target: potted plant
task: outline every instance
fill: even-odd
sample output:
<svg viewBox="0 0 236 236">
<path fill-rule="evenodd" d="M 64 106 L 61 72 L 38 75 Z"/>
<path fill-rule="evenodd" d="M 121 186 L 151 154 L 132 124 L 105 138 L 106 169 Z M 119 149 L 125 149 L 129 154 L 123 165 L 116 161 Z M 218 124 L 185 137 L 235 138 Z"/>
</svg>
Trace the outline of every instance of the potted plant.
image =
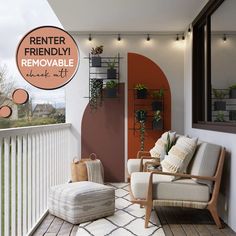
<svg viewBox="0 0 236 236">
<path fill-rule="evenodd" d="M 236 84 L 235 84 L 229 87 L 229 97 L 232 98 L 236 98 Z"/>
<path fill-rule="evenodd" d="M 219 111 L 217 115 L 215 120 L 213 121 L 218 122 L 225 122 L 224 116 L 224 112 L 223 111 Z"/>
<path fill-rule="evenodd" d="M 147 96 L 148 89 L 147 88 L 144 84 L 136 84 L 135 89 L 137 92 L 137 98 L 140 99 L 145 99 Z"/>
<path fill-rule="evenodd" d="M 136 118 L 137 120 L 140 124 L 140 130 L 139 128 L 140 134 L 140 150 L 143 151 L 144 149 L 145 133 L 145 124 L 147 116 L 147 111 L 143 110 L 137 110 L 135 113 Z"/>
<path fill-rule="evenodd" d="M 152 103 L 152 110 L 155 111 L 159 110 L 162 111 L 163 109 L 163 101 L 162 101 L 164 94 L 164 90 L 165 89 L 161 88 L 158 90 L 153 91 L 152 96 L 152 97 L 154 100 Z"/>
<path fill-rule="evenodd" d="M 89 104 L 90 104 L 90 108 L 93 110 L 97 108 L 98 99 L 101 97 L 103 84 L 103 80 L 99 79 L 93 79 L 91 83 L 90 101 Z"/>
<path fill-rule="evenodd" d="M 111 80 L 107 82 L 106 85 L 106 97 L 112 98 L 117 97 L 117 90 L 118 84 L 115 80 Z"/>
<path fill-rule="evenodd" d="M 142 110 L 137 110 L 135 113 L 136 118 L 138 122 L 145 122 L 147 117 L 147 111 L 140 109 Z"/>
<path fill-rule="evenodd" d="M 114 60 L 109 60 L 107 63 L 108 68 L 107 71 L 107 78 L 110 79 L 116 79 L 116 70 L 115 66 L 116 62 L 116 58 L 112 59 Z"/>
<path fill-rule="evenodd" d="M 226 102 L 221 100 L 224 99 L 227 93 L 225 91 L 217 89 L 213 89 L 214 98 L 217 99 L 214 103 L 214 110 L 217 111 L 222 111 L 226 110 Z"/>
<path fill-rule="evenodd" d="M 230 110 L 229 113 L 229 120 L 235 121 L 236 119 L 236 110 Z"/>
<path fill-rule="evenodd" d="M 163 121 L 162 119 L 160 110 L 157 110 L 154 114 L 153 120 L 152 123 L 152 128 L 155 130 L 162 130 L 163 128 Z"/>
<path fill-rule="evenodd" d="M 92 67 L 101 67 L 101 59 L 100 54 L 102 54 L 103 50 L 103 45 L 99 46 L 95 46 L 97 47 L 91 49 L 92 59 L 91 57 L 92 63 Z"/>
</svg>

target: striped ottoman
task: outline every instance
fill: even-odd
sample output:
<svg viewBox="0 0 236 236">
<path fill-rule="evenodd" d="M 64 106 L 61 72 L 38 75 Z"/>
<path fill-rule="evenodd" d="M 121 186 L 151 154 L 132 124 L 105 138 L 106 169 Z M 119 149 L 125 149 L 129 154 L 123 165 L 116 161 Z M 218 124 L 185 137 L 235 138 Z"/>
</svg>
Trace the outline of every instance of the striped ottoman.
<svg viewBox="0 0 236 236">
<path fill-rule="evenodd" d="M 77 182 L 68 184 L 64 184 L 52 187 L 49 194 L 49 212 L 54 215 L 60 218 L 73 224 L 77 224 L 95 219 L 96 219 L 114 214 L 115 206 L 115 192 L 114 188 L 100 184 L 92 182 L 86 181 L 81 182 Z"/>
</svg>

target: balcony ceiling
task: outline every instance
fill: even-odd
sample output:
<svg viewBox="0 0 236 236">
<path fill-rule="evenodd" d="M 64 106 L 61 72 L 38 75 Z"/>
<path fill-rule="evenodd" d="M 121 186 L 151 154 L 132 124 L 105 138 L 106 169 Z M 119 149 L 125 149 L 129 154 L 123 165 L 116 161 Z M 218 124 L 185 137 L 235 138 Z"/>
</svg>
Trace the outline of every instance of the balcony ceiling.
<svg viewBox="0 0 236 236">
<path fill-rule="evenodd" d="M 72 0 L 68 1 L 60 0 L 48 0 L 48 1 L 64 28 L 68 31 L 146 31 L 184 31 L 186 28 L 193 20 L 208 1 L 209 0 Z"/>
</svg>

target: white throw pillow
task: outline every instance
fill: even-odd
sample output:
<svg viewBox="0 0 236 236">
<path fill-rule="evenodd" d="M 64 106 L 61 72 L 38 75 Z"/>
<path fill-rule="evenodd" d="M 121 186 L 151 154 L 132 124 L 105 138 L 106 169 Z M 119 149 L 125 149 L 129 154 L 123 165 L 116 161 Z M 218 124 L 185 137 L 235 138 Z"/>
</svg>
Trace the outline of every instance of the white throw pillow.
<svg viewBox="0 0 236 236">
<path fill-rule="evenodd" d="M 161 163 L 162 169 L 165 172 L 169 172 L 174 173 L 178 172 L 179 173 L 185 173 L 190 162 L 194 154 L 197 144 L 197 138 L 189 138 L 184 136 L 180 136 L 182 137 L 179 137 L 175 145 L 171 148 L 169 152 Z"/>
<path fill-rule="evenodd" d="M 163 160 L 165 156 L 166 152 L 165 151 L 165 145 L 166 145 L 168 141 L 167 140 L 168 134 L 169 132 L 170 142 L 173 142 L 175 140 L 176 132 L 173 132 L 169 131 L 164 133 L 163 133 L 161 137 L 157 140 L 154 147 L 149 151 L 152 157 L 159 158 L 161 159 L 159 160 Z"/>
</svg>

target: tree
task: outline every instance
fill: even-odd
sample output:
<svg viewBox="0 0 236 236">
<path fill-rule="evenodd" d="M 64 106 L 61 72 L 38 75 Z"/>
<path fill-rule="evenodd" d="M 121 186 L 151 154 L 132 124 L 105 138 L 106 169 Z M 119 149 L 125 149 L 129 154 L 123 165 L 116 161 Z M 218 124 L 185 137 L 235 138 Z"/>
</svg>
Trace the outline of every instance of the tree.
<svg viewBox="0 0 236 236">
<path fill-rule="evenodd" d="M 8 70 L 6 65 L 2 66 L 0 64 L 0 107 L 4 102 L 6 106 L 8 102 L 11 97 L 11 93 L 13 92 L 14 88 L 14 84 L 13 79 L 12 77 L 8 75 Z"/>
</svg>

